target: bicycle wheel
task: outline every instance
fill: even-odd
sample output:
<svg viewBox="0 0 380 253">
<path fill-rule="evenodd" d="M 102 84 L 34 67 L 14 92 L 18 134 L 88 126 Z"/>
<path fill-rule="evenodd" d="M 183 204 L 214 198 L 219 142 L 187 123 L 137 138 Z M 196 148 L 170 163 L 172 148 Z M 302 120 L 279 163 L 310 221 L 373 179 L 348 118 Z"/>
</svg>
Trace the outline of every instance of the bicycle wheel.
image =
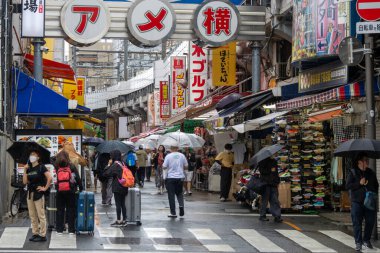
<svg viewBox="0 0 380 253">
<path fill-rule="evenodd" d="M 13 194 L 11 199 L 10 212 L 13 218 L 19 211 L 19 210 L 21 202 L 21 190 L 19 189 L 17 190 L 15 190 Z"/>
</svg>

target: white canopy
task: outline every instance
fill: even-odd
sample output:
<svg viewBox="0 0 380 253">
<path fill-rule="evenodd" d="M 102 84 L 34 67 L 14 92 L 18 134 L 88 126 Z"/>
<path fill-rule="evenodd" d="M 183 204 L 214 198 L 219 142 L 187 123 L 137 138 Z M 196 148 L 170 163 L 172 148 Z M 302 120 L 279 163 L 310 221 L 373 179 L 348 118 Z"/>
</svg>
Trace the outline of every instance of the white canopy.
<svg viewBox="0 0 380 253">
<path fill-rule="evenodd" d="M 233 129 L 240 133 L 244 133 L 248 131 L 264 129 L 271 126 L 270 125 L 264 126 L 269 122 L 277 117 L 284 115 L 290 111 L 280 111 L 282 112 L 277 112 L 266 115 L 262 117 L 247 121 L 241 124 L 236 125 L 232 126 Z"/>
</svg>

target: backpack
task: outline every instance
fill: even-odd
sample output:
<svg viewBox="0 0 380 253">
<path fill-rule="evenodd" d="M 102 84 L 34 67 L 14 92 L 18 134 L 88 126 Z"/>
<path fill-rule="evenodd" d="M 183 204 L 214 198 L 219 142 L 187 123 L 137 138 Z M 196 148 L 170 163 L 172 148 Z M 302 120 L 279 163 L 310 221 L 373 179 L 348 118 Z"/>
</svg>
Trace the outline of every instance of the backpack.
<svg viewBox="0 0 380 253">
<path fill-rule="evenodd" d="M 70 167 L 62 167 L 64 168 L 59 168 L 57 174 L 57 181 L 58 191 L 69 191 L 72 189 L 71 178 L 71 172 L 72 174 Z"/>
<path fill-rule="evenodd" d="M 128 169 L 126 165 L 119 162 L 116 162 L 118 165 L 122 167 L 122 175 L 121 179 L 118 179 L 119 183 L 124 187 L 129 188 L 129 187 L 133 187 L 135 182 L 133 181 L 135 180 L 133 175 L 131 171 L 131 170 Z"/>
<path fill-rule="evenodd" d="M 133 152 L 129 152 L 127 155 L 126 160 L 127 166 L 132 167 L 136 165 L 136 158 L 134 153 Z"/>
</svg>

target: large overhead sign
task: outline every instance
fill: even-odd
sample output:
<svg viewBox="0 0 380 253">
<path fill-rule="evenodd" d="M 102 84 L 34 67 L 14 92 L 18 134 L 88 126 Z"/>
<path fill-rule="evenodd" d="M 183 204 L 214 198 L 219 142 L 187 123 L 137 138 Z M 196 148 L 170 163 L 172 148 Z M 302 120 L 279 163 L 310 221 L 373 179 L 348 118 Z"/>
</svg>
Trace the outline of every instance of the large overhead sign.
<svg viewBox="0 0 380 253">
<path fill-rule="evenodd" d="M 186 82 L 187 84 L 186 77 L 186 56 L 172 56 L 171 59 L 171 83 L 170 81 L 171 89 L 171 115 L 175 116 L 178 112 L 186 107 Z"/>
<path fill-rule="evenodd" d="M 22 0 L 22 22 L 21 37 L 28 37 L 41 38 L 45 36 L 45 0 Z"/>
<path fill-rule="evenodd" d="M 61 11 L 60 21 L 67 40 L 72 44 L 85 46 L 94 44 L 95 43 L 105 36 L 109 29 L 110 23 L 110 14 L 106 4 L 105 6 L 101 0 L 68 0 Z"/>
<path fill-rule="evenodd" d="M 74 45 L 91 45 L 102 38 L 113 39 L 128 39 L 140 46 L 155 46 L 166 40 L 197 41 L 216 46 L 225 44 L 232 40 L 252 41 L 265 39 L 265 16 L 266 10 L 264 6 L 235 6 L 229 1 L 221 0 L 207 1 L 201 4 L 170 3 L 166 0 L 137 0 L 132 3 L 123 1 L 79 0 L 46 0 L 46 23 L 45 36 L 52 38 L 65 38 Z"/>
<path fill-rule="evenodd" d="M 207 94 L 208 64 L 208 60 L 207 62 L 208 57 L 207 53 L 208 53 L 207 49 L 198 46 L 191 41 L 189 44 L 190 49 L 189 58 L 190 58 L 189 63 L 190 63 L 189 70 L 189 102 L 190 104 L 194 104 L 200 101 L 202 101 Z"/>
</svg>

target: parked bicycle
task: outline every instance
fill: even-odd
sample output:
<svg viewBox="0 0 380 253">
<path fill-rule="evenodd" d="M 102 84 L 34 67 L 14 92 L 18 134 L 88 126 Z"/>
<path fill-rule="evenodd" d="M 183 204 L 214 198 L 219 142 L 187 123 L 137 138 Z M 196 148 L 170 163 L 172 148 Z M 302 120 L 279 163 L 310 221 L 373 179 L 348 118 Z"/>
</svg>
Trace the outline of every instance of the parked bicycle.
<svg viewBox="0 0 380 253">
<path fill-rule="evenodd" d="M 19 212 L 26 210 L 27 210 L 27 192 L 26 185 L 23 184 L 22 179 L 22 175 L 18 175 L 16 174 L 12 177 L 11 186 L 15 188 L 16 188 L 12 196 L 10 204 L 10 213 L 12 217 L 16 216 Z"/>
</svg>

